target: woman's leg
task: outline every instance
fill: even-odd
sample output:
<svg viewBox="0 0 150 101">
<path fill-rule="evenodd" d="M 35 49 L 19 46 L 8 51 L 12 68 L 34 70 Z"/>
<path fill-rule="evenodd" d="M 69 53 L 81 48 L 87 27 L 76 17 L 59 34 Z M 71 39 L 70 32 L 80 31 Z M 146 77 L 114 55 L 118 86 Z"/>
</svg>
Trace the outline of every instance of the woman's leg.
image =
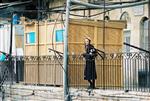
<svg viewBox="0 0 150 101">
<path fill-rule="evenodd" d="M 88 80 L 88 81 L 90 85 L 89 87 L 93 87 L 91 86 L 93 85 L 91 80 Z"/>
<path fill-rule="evenodd" d="M 92 88 L 95 88 L 95 79 L 93 79 L 92 82 Z"/>
<path fill-rule="evenodd" d="M 91 80 L 88 80 L 89 84 L 90 84 L 89 88 L 93 88 L 94 90 L 95 86 L 95 79 Z"/>
</svg>

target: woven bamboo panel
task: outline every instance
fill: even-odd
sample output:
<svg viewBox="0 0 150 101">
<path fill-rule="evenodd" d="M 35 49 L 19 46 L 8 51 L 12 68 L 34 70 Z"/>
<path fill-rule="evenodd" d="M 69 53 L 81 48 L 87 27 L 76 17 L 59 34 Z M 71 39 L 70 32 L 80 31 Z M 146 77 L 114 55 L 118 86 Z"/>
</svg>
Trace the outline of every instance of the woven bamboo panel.
<svg viewBox="0 0 150 101">
<path fill-rule="evenodd" d="M 25 62 L 25 67 L 26 65 L 25 70 L 25 74 L 24 75 L 25 79 L 25 83 L 32 84 L 38 84 L 38 74 L 37 63 L 36 62 L 32 63 L 34 62 Z"/>
<path fill-rule="evenodd" d="M 97 48 L 100 49 L 105 50 L 106 53 L 116 52 L 120 52 L 122 51 L 122 47 L 123 41 L 122 42 L 123 33 L 122 31 L 125 26 L 125 22 L 117 21 L 111 21 L 105 22 L 105 30 L 103 27 L 103 21 L 99 21 L 81 20 L 70 20 L 69 33 L 69 42 L 71 46 L 69 46 L 69 51 L 71 54 L 74 49 L 74 53 L 80 53 L 84 51 L 82 47 L 80 48 L 77 47 L 81 45 L 84 45 L 84 38 L 86 37 L 90 37 L 91 40 L 93 45 Z M 75 45 L 72 45 L 73 44 Z"/>
<path fill-rule="evenodd" d="M 70 19 L 69 29 L 68 36 L 68 46 L 69 54 L 71 55 L 80 54 L 84 52 L 85 51 L 84 42 L 84 38 L 89 36 L 91 40 L 93 45 L 97 48 L 101 50 L 103 50 L 107 53 L 117 53 L 122 51 L 122 47 L 123 41 L 122 42 L 123 33 L 123 29 L 126 25 L 125 22 L 121 21 L 111 21 L 105 22 L 105 30 L 103 27 L 104 22 L 102 21 L 84 20 L 80 20 Z M 64 26 L 62 22 L 50 22 L 44 21 L 46 22 L 40 22 L 39 31 L 39 35 L 38 33 L 37 26 L 38 28 L 37 23 L 38 22 L 26 23 L 25 28 L 25 33 L 31 32 L 35 32 L 36 34 L 36 43 L 34 44 L 25 44 L 24 49 L 25 47 L 25 55 L 30 56 L 37 56 L 38 54 L 38 40 L 39 42 L 39 55 L 42 56 L 50 55 L 54 55 L 54 51 L 49 51 L 49 47 L 50 48 L 63 53 L 64 48 L 63 43 L 64 42 L 56 42 L 56 30 L 60 30 L 64 29 Z M 42 84 L 57 85 L 61 85 L 63 84 L 62 79 L 63 81 L 63 70 L 58 62 L 57 58 L 56 60 L 44 61 L 40 61 L 39 65 L 38 67 L 36 63 L 25 64 L 25 82 L 28 83 L 37 83 Z M 121 58 L 120 61 L 118 59 L 117 63 L 117 67 L 113 60 L 109 61 L 110 60 L 105 60 L 103 64 L 103 62 L 99 60 L 96 64 L 97 74 L 98 77 L 96 81 L 96 85 L 99 86 L 122 86 L 122 77 L 122 73 Z M 71 86 L 76 86 L 78 85 L 83 86 L 87 86 L 87 81 L 85 81 L 83 76 L 85 64 L 85 61 L 81 61 L 79 58 L 75 63 L 72 59 L 72 61 L 69 61 L 69 82 Z M 106 65 L 110 62 L 111 66 Z M 39 41 L 38 38 L 38 34 L 39 36 Z M 62 60 L 61 63 L 62 65 Z"/>
<path fill-rule="evenodd" d="M 70 20 L 69 33 L 69 53 L 80 54 L 84 52 L 84 39 L 87 35 L 88 38 L 89 36 L 91 40 L 93 45 L 97 48 L 101 50 L 103 50 L 107 53 L 117 53 L 122 51 L 122 46 L 123 42 L 122 39 L 123 35 L 122 31 L 125 26 L 125 22 L 113 21 L 105 22 L 105 30 L 103 27 L 103 21 L 97 21 L 79 20 Z M 122 80 L 123 82 L 122 75 L 122 70 L 121 59 L 117 60 L 117 62 L 116 64 L 116 60 L 109 60 L 105 59 L 104 62 L 101 60 L 98 61 L 96 66 L 97 72 L 97 76 L 96 85 L 105 87 L 106 86 L 108 87 L 121 86 L 123 85 Z M 70 85 L 73 86 L 78 85 L 83 86 L 87 85 L 87 83 L 84 79 L 84 74 L 83 76 L 85 64 L 84 66 L 85 61 L 77 61 L 76 59 L 76 64 L 72 63 L 72 61 L 68 62 L 70 63 L 69 67 L 70 81 Z M 110 65 L 109 63 L 110 61 Z"/>
<path fill-rule="evenodd" d="M 59 23 L 54 23 L 56 22 L 49 23 L 45 21 L 46 22 L 40 22 L 39 26 L 38 25 L 36 21 L 35 21 L 31 23 L 25 23 L 25 35 L 24 35 L 25 37 L 27 33 L 31 32 L 35 32 L 36 36 L 36 42 L 33 44 L 27 44 L 26 41 L 26 36 L 25 39 L 25 47 L 24 45 L 25 51 L 25 55 L 28 56 L 37 56 L 39 52 L 40 57 L 41 56 L 52 55 L 54 55 L 54 52 L 49 52 L 49 48 L 63 52 L 63 44 L 61 43 L 56 43 L 55 40 L 55 34 L 56 30 L 60 30 L 63 29 L 63 25 Z M 62 73 L 63 73 L 60 65 L 56 59 L 54 60 L 50 60 L 46 61 L 42 60 L 39 61 L 39 65 L 38 67 L 38 62 L 35 63 L 35 61 L 29 62 L 29 64 L 27 63 L 25 63 L 25 83 L 36 84 L 40 84 L 57 85 L 62 85 Z M 39 31 L 38 28 L 38 26 L 39 27 Z M 39 34 L 39 39 L 38 37 Z M 39 47 L 38 45 L 39 42 Z"/>
</svg>

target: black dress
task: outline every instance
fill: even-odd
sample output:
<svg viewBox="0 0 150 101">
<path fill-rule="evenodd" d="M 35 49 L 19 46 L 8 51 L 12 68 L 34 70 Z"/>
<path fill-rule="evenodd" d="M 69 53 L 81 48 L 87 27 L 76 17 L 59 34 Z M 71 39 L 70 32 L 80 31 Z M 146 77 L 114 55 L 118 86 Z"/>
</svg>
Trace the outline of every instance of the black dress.
<svg viewBox="0 0 150 101">
<path fill-rule="evenodd" d="M 93 45 L 90 44 L 85 46 L 86 51 L 87 52 L 82 55 L 85 57 L 86 62 L 84 72 L 84 79 L 87 80 L 93 80 L 97 79 L 96 69 L 95 62 L 95 58 L 97 55 L 96 49 L 95 49 Z"/>
</svg>

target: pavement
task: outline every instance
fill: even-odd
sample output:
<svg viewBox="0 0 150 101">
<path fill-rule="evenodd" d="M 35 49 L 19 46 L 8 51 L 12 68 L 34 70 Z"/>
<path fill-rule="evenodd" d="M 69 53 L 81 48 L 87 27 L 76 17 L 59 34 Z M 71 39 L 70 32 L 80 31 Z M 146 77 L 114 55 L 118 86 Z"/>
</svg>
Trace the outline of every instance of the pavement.
<svg viewBox="0 0 150 101">
<path fill-rule="evenodd" d="M 63 92 L 63 87 L 45 86 L 27 85 L 20 84 L 16 84 L 14 85 L 5 85 L 4 88 L 5 92 L 0 94 L 1 96 L 0 101 L 2 101 L 2 95 L 3 97 L 3 101 L 64 101 Z M 127 92 L 119 90 L 104 90 L 100 89 L 88 90 L 85 88 L 70 88 L 69 90 L 72 101 L 150 101 L 150 92 L 137 92 L 131 91 Z"/>
</svg>

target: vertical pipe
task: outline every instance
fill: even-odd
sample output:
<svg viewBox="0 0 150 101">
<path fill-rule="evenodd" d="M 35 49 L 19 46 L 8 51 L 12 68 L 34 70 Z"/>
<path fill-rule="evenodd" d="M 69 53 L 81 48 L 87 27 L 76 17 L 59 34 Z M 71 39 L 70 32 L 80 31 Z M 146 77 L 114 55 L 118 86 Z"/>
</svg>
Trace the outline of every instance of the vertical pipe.
<svg viewBox="0 0 150 101">
<path fill-rule="evenodd" d="M 16 63 L 16 83 L 19 83 L 19 69 L 18 64 L 19 66 L 19 60 L 17 56 Z"/>
<path fill-rule="evenodd" d="M 2 101 L 6 101 L 5 96 L 5 90 L 3 88 L 2 95 Z"/>
<path fill-rule="evenodd" d="M 90 18 L 91 14 L 91 10 L 89 8 L 88 13 L 88 18 Z M 88 0 L 88 3 L 91 3 L 91 0 Z"/>
<path fill-rule="evenodd" d="M 105 9 L 106 4 L 105 6 L 105 0 L 104 1 L 104 6 L 103 10 L 104 8 L 103 19 L 103 47 L 105 50 L 105 18 L 106 12 L 105 11 L 106 7 Z"/>
<path fill-rule="evenodd" d="M 148 7 L 148 48 L 149 52 L 150 52 L 150 0 L 149 0 Z M 150 57 L 150 53 L 149 54 L 149 67 L 148 74 L 149 72 L 148 81 L 149 82 L 148 87 L 149 87 L 150 87 Z M 149 89 L 150 92 L 150 88 Z"/>
<path fill-rule="evenodd" d="M 10 42 L 9 55 L 10 55 L 9 60 L 9 64 L 10 72 L 11 80 L 11 84 L 13 84 L 13 68 L 12 59 L 11 54 L 12 56 L 12 50 L 13 36 L 13 12 L 11 15 L 11 23 L 10 36 Z"/>
<path fill-rule="evenodd" d="M 106 15 L 105 9 L 105 5 L 106 7 L 105 2 L 106 4 L 105 0 L 104 1 L 104 6 L 103 11 L 104 9 L 103 18 L 103 48 L 105 51 L 105 13 Z M 105 89 L 105 78 L 106 80 L 105 71 L 105 57 L 103 60 L 103 82 L 104 86 L 103 84 L 103 89 Z"/>
<path fill-rule="evenodd" d="M 149 0 L 148 7 L 148 37 L 149 41 L 148 39 L 149 43 L 148 41 L 148 48 L 150 52 L 150 0 Z"/>
<path fill-rule="evenodd" d="M 69 101 L 69 98 L 68 93 L 69 95 L 68 88 L 68 35 L 69 21 L 69 17 L 70 7 L 71 1 L 69 0 L 67 0 L 66 11 L 65 26 L 64 41 L 64 55 L 63 66 L 64 70 L 63 75 L 63 80 L 64 94 L 64 99 L 65 101 Z"/>
<path fill-rule="evenodd" d="M 38 48 L 37 55 L 38 55 L 37 60 L 38 58 L 38 65 L 37 63 L 38 67 L 37 65 L 38 69 L 37 67 L 38 71 L 38 79 L 37 84 L 40 84 L 40 71 L 39 67 L 40 63 L 39 65 L 39 60 L 40 56 L 39 58 L 40 52 L 39 53 L 40 49 L 40 46 L 39 48 L 40 41 L 39 43 L 40 36 L 39 38 L 40 34 L 39 31 L 39 27 L 40 13 L 40 6 L 41 8 L 40 0 L 38 0 L 37 8 L 38 10 L 37 15 L 38 15 L 37 19 L 38 17 L 37 27 L 38 25 L 37 30 L 37 36 L 38 40 L 37 38 L 38 43 L 37 41 Z"/>
</svg>

